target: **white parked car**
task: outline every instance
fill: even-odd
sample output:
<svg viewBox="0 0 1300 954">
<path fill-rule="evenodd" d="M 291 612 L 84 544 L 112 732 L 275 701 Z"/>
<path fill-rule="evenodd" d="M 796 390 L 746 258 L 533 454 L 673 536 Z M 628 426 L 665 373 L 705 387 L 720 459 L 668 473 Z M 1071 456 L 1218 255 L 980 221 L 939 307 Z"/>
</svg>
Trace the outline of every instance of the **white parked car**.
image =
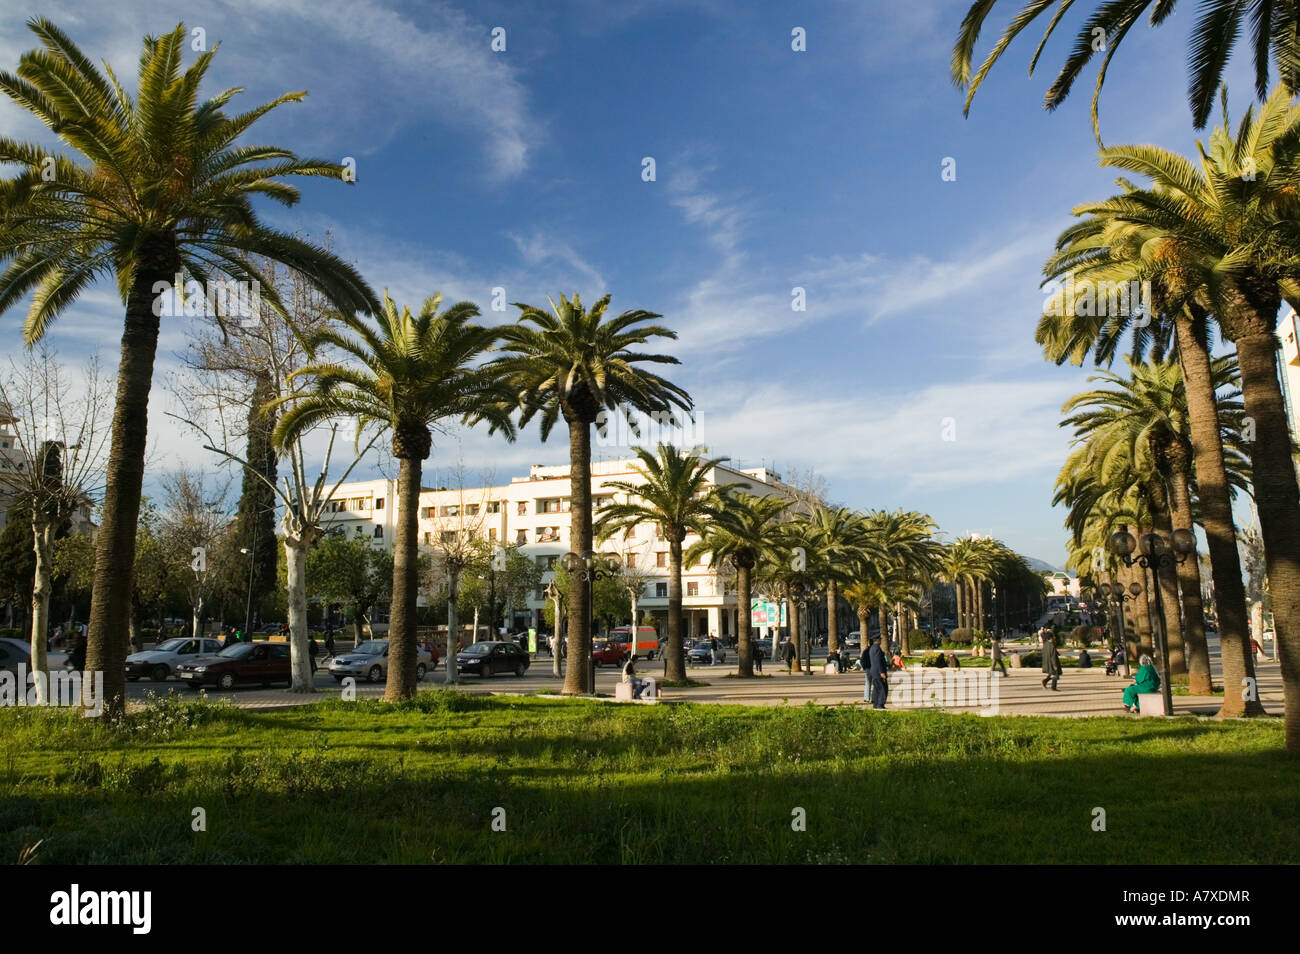
<svg viewBox="0 0 1300 954">
<path fill-rule="evenodd" d="M 156 681 L 166 681 L 181 663 L 217 656 L 221 650 L 221 642 L 214 638 L 195 639 L 182 637 L 175 637 L 163 641 L 151 649 L 129 655 L 126 660 L 126 675 L 129 680 L 135 681 L 145 677 Z"/>
<path fill-rule="evenodd" d="M 31 671 L 31 661 L 30 644 L 20 639 L 8 638 L 0 638 L 0 671 L 7 671 L 16 674 L 18 665 L 22 664 L 29 675 Z M 68 657 L 65 653 L 54 651 L 47 651 L 47 667 L 50 672 L 65 669 Z"/>
<path fill-rule="evenodd" d="M 389 651 L 389 639 L 374 639 L 362 643 L 349 653 L 333 657 L 328 670 L 338 683 L 349 676 L 376 683 L 386 679 Z M 421 681 L 433 662 L 431 653 L 420 645 L 417 649 L 416 679 Z"/>
</svg>

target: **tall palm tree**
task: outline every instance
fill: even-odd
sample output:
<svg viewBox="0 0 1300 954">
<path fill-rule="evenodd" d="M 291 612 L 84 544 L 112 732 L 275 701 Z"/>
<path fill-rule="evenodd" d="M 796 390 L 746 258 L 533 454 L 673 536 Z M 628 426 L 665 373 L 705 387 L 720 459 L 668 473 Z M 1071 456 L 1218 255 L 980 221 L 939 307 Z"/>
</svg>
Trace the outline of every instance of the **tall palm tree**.
<svg viewBox="0 0 1300 954">
<path fill-rule="evenodd" d="M 735 566 L 737 577 L 737 620 L 739 671 L 741 677 L 753 677 L 750 605 L 754 570 L 763 554 L 773 541 L 781 515 L 785 512 L 790 503 L 782 496 L 754 496 L 742 491 L 724 488 L 712 502 L 714 512 L 711 519 L 703 525 L 701 539 L 687 550 L 683 558 L 686 565 L 692 565 L 707 555 L 715 568 L 728 560 Z"/>
<path fill-rule="evenodd" d="M 1289 96 L 1300 89 L 1300 5 L 1274 0 L 1201 0 L 1187 55 L 1189 75 L 1189 101 L 1197 130 L 1206 125 L 1223 74 L 1238 37 L 1249 21 L 1257 94 L 1262 101 L 1268 93 L 1271 55 L 1276 61 L 1276 70 Z M 1098 102 L 1110 63 L 1129 31 L 1149 9 L 1149 24 L 1156 28 L 1175 12 L 1178 0 L 1099 0 L 1093 13 L 1081 24 L 1071 52 L 1045 97 L 1044 108 L 1054 110 L 1064 102 L 1078 77 L 1096 53 L 1104 53 L 1092 101 L 1093 130 L 1098 130 Z M 952 80 L 967 93 L 963 111 L 968 114 L 973 98 L 989 71 L 1015 39 L 1055 3 L 1056 8 L 1030 63 L 1031 76 L 1047 42 L 1075 0 L 1023 0 L 1023 6 L 977 71 L 972 74 L 974 50 L 984 23 L 998 0 L 973 0 L 960 28 L 951 59 Z"/>
<path fill-rule="evenodd" d="M 1287 703 L 1287 748 L 1300 752 L 1300 493 L 1291 456 L 1290 432 L 1278 377 L 1275 326 L 1282 299 L 1300 305 L 1300 208 L 1296 184 L 1300 176 L 1300 110 L 1280 91 L 1272 95 L 1255 118 L 1249 110 L 1233 134 L 1227 116 L 1211 136 L 1208 150 L 1198 142 L 1199 166 L 1174 153 L 1152 146 L 1121 146 L 1102 150 L 1102 163 L 1141 174 L 1152 181 L 1148 188 L 1130 187 L 1120 195 L 1077 211 L 1106 219 L 1120 241 L 1139 246 L 1150 275 L 1162 279 L 1170 313 L 1194 308 L 1198 315 L 1213 316 L 1224 338 L 1236 344 L 1245 414 L 1255 424 L 1250 447 L 1253 484 L 1263 531 Z M 1249 650 L 1224 628 L 1225 682 L 1249 673 Z M 1241 586 L 1239 578 L 1223 580 L 1232 612 Z M 1211 554 L 1229 549 L 1225 541 L 1211 540 Z M 1221 536 L 1220 515 L 1212 532 Z M 1228 691 L 1243 693 L 1235 680 Z M 1207 507 L 1206 536 L 1212 533 Z M 1215 568 L 1216 590 L 1221 576 Z"/>
<path fill-rule="evenodd" d="M 295 269 L 345 311 L 376 308 L 374 295 L 354 269 L 323 248 L 265 226 L 252 209 L 257 195 L 291 206 L 300 193 L 284 179 L 297 176 L 343 179 L 341 165 L 317 159 L 302 159 L 280 146 L 236 146 L 236 141 L 259 119 L 282 104 L 302 100 L 304 92 L 286 94 L 244 114 L 230 115 L 223 108 L 241 89 L 232 87 L 200 103 L 197 94 L 216 50 L 203 53 L 182 73 L 183 24 L 164 37 L 145 37 L 134 101 L 107 67 L 104 74 L 58 27 L 39 17 L 28 22 L 44 48 L 22 54 L 16 74 L 0 73 L 0 90 L 56 133 L 81 159 L 49 155 L 36 145 L 0 137 L 0 162 L 21 166 L 19 173 L 0 182 L 0 314 L 32 293 L 23 336 L 29 345 L 41 339 L 52 321 L 100 277 L 112 277 L 126 307 L 101 528 L 98 532 L 86 667 L 104 674 L 105 712 L 113 718 L 123 710 L 131 585 L 146 443 L 148 402 L 160 326 L 160 290 L 171 289 L 180 273 L 202 283 L 241 281 L 282 312 L 273 284 L 264 280 L 250 259 L 259 255 Z"/>
<path fill-rule="evenodd" d="M 561 416 L 569 430 L 571 521 L 570 546 L 581 555 L 593 550 L 590 478 L 592 425 L 623 413 L 635 425 L 635 413 L 672 416 L 674 407 L 689 413 L 692 406 L 690 396 L 681 388 L 637 364 L 679 364 L 675 357 L 635 350 L 655 338 L 677 339 L 674 331 L 650 322 L 662 316 L 643 310 L 626 311 L 613 318 L 605 317 L 611 296 L 605 296 L 587 311 L 576 293 L 571 300 L 551 301 L 551 312 L 518 302 L 521 313 L 517 323 L 502 330 L 507 355 L 493 363 L 520 396 L 520 427 L 539 416 L 542 439 L 546 439 Z M 570 661 L 564 691 L 572 695 L 584 692 L 591 647 L 591 610 L 585 589 L 575 586 L 568 605 L 568 649 Z"/>
<path fill-rule="evenodd" d="M 839 507 L 817 506 L 806 521 L 809 534 L 807 542 L 813 564 L 813 573 L 825 587 L 827 615 L 828 651 L 835 651 L 839 649 L 838 620 L 839 587 L 852 581 L 855 564 L 872 556 L 883 559 L 875 540 L 869 536 L 868 527 L 862 515 L 847 508 Z"/>
<path fill-rule="evenodd" d="M 643 524 L 654 525 L 669 547 L 669 584 L 667 681 L 681 681 L 685 679 L 681 617 L 682 613 L 682 575 L 684 542 L 688 533 L 702 534 L 708 521 L 716 519 L 717 511 L 710 490 L 710 475 L 723 458 L 704 459 L 692 453 L 684 453 L 672 444 L 660 444 L 655 454 L 644 448 L 636 448 L 641 482 L 609 481 L 604 485 L 608 489 L 628 495 L 627 501 L 614 501 L 603 507 L 593 529 L 602 539 Z"/>
<path fill-rule="evenodd" d="M 1074 396 L 1062 409 L 1073 414 L 1062 423 L 1075 428 L 1076 438 L 1099 432 L 1112 441 L 1125 441 L 1130 447 L 1130 456 L 1141 455 L 1158 473 L 1164 482 L 1165 516 L 1172 527 L 1193 527 L 1192 495 L 1195 479 L 1192 471 L 1191 432 L 1182 371 L 1176 359 L 1140 364 L 1126 359 L 1131 373 L 1127 378 L 1105 371 L 1090 378 L 1111 385 Z M 1199 560 L 1195 552 L 1178 564 L 1176 573 L 1182 585 L 1186 671 L 1193 694 L 1209 694 L 1212 690 L 1200 592 Z M 1240 467 L 1248 450 L 1241 436 L 1241 407 L 1228 393 L 1217 402 L 1222 445 Z M 1236 362 L 1231 356 L 1215 359 L 1212 372 L 1215 391 L 1230 389 L 1236 380 Z M 1179 659 L 1171 659 L 1171 675 L 1180 675 Z M 1245 485 L 1245 474 L 1238 468 L 1234 475 L 1239 484 Z M 1171 627 L 1177 623 L 1176 614 L 1170 618 Z"/>
<path fill-rule="evenodd" d="M 441 295 L 429 296 L 416 316 L 406 306 L 399 309 L 386 293 L 376 323 L 359 316 L 340 314 L 341 331 L 329 327 L 311 334 L 308 343 L 314 349 L 328 344 L 354 359 L 355 363 L 312 363 L 293 373 L 315 379 L 316 389 L 304 396 L 282 399 L 291 404 L 275 429 L 274 440 L 281 448 L 319 423 L 342 416 L 355 417 L 359 430 L 376 427 L 391 431 L 392 453 L 399 462 L 388 672 L 385 699 L 392 702 L 416 694 L 416 606 L 418 594 L 418 514 L 423 460 L 428 458 L 432 444 L 431 427 L 452 419 L 472 424 L 483 420 L 513 438 L 514 430 L 510 417 L 516 396 L 494 369 L 479 362 L 498 339 L 502 329 L 473 324 L 480 311 L 472 302 L 460 302 L 440 312 Z M 449 634 L 448 664 L 454 666 L 454 635 Z"/>
<path fill-rule="evenodd" d="M 892 511 L 872 511 L 865 515 L 863 522 L 866 543 L 859 548 L 866 551 L 866 559 L 858 564 L 859 575 L 865 573 L 894 598 L 889 602 L 914 606 L 919 588 L 941 571 L 942 548 L 933 536 L 936 525 L 932 518 L 920 512 L 900 510 Z M 899 640 L 901 649 L 907 651 L 907 613 L 900 613 Z M 887 604 L 879 606 L 883 639 L 887 633 L 885 617 Z"/>
</svg>

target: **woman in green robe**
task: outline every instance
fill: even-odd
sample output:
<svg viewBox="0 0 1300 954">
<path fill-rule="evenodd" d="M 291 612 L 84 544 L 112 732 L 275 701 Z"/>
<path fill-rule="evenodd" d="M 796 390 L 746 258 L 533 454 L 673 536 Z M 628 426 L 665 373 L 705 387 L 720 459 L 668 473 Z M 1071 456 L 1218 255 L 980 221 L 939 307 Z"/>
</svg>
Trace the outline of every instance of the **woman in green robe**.
<svg viewBox="0 0 1300 954">
<path fill-rule="evenodd" d="M 1152 656 L 1143 654 L 1140 659 L 1140 666 L 1134 677 L 1134 683 L 1123 690 L 1123 702 L 1126 709 L 1131 712 L 1138 712 L 1138 694 L 1157 693 L 1160 688 L 1160 677 L 1154 666 Z"/>
</svg>

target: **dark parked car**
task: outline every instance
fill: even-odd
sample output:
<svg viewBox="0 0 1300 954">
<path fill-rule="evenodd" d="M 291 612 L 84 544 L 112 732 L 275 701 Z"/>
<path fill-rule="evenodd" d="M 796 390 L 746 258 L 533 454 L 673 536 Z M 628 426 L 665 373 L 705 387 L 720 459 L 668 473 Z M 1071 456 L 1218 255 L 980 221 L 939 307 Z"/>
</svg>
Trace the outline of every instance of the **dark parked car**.
<svg viewBox="0 0 1300 954">
<path fill-rule="evenodd" d="M 522 677 L 530 665 L 530 656 L 512 642 L 494 641 L 485 641 L 472 644 L 456 655 L 458 673 L 474 673 L 486 679 L 498 672 L 512 672 Z"/>
<path fill-rule="evenodd" d="M 239 683 L 257 683 L 267 687 L 276 681 L 291 684 L 291 651 L 288 643 L 249 643 L 241 642 L 224 650 L 213 658 L 180 664 L 176 671 L 180 680 L 196 690 L 206 685 L 214 685 L 223 690 L 229 690 Z"/>
</svg>

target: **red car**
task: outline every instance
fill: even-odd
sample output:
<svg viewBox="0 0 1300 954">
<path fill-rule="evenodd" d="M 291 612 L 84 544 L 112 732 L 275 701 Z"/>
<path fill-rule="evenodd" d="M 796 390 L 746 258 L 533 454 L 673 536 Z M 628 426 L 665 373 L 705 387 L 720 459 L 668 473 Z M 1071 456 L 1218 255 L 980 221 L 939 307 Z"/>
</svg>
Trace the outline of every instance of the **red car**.
<svg viewBox="0 0 1300 954">
<path fill-rule="evenodd" d="M 265 687 L 275 682 L 292 683 L 290 646 L 286 643 L 252 643 L 240 642 L 209 659 L 194 661 L 177 666 L 177 674 L 182 682 L 197 690 L 205 685 L 213 685 L 224 690 L 233 689 L 238 683 L 259 683 Z"/>
<path fill-rule="evenodd" d="M 594 642 L 592 650 L 592 658 L 597 667 L 604 665 L 619 665 L 627 658 L 627 645 L 606 640 Z"/>
</svg>

